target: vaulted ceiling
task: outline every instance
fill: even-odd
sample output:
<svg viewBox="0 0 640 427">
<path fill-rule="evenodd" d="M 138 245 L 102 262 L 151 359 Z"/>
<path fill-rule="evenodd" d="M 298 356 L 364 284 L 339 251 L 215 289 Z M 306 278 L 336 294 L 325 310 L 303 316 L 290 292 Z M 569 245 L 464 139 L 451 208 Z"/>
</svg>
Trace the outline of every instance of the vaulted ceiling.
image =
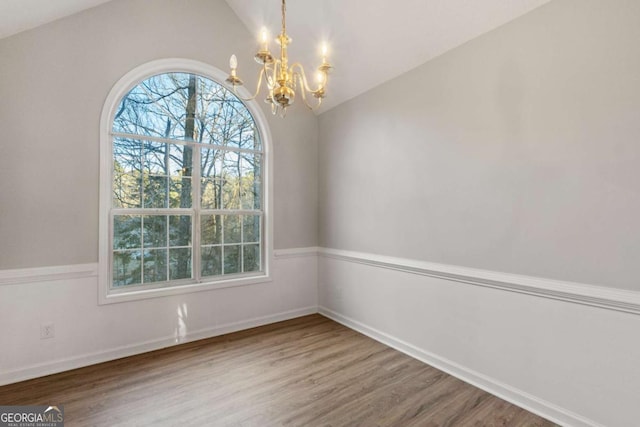
<svg viewBox="0 0 640 427">
<path fill-rule="evenodd" d="M 44 24 L 55 20 L 107 2 L 112 0 L 0 0 L 0 39 Z"/>
<path fill-rule="evenodd" d="M 289 0 L 287 4 L 287 31 L 293 40 L 290 50 L 291 59 L 302 62 L 309 71 L 318 64 L 320 42 L 327 41 L 330 47 L 329 58 L 335 68 L 330 79 L 327 96 L 321 112 L 360 94 L 478 36 L 510 21 L 546 3 L 551 0 Z M 0 38 L 31 28 L 103 3 L 110 0 L 1 0 L 0 5 Z M 250 32 L 257 35 L 261 27 L 267 27 L 273 37 L 278 33 L 280 26 L 280 0 L 225 0 L 240 18 Z M 241 70 L 243 77 L 250 84 L 255 70 Z M 253 52 L 237 52 L 238 55 L 253 55 Z"/>
</svg>

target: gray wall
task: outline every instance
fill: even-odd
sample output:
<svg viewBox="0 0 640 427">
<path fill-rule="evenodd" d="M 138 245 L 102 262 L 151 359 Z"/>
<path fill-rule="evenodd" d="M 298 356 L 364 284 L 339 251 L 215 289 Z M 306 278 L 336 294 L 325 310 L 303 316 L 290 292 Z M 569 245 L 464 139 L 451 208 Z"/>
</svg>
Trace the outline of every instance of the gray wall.
<svg viewBox="0 0 640 427">
<path fill-rule="evenodd" d="M 557 0 L 321 115 L 319 153 L 319 229 L 321 246 L 630 289 L 640 290 L 640 51 L 640 2 L 633 0 Z"/>
<path fill-rule="evenodd" d="M 192 0 L 182 1 L 160 0 L 116 0 L 104 5 L 0 41 L 0 183 L 0 269 L 97 262 L 98 210 L 99 120 L 104 101 L 110 89 L 121 76 L 137 66 L 155 59 L 177 57 L 201 60 L 226 71 L 230 54 L 237 53 L 246 80 L 252 82 L 256 66 L 252 58 L 254 39 L 223 0 Z M 288 114 L 286 125 L 269 114 L 275 153 L 275 231 L 274 242 L 276 248 L 315 246 L 317 242 L 317 118 L 306 110 Z"/>
</svg>

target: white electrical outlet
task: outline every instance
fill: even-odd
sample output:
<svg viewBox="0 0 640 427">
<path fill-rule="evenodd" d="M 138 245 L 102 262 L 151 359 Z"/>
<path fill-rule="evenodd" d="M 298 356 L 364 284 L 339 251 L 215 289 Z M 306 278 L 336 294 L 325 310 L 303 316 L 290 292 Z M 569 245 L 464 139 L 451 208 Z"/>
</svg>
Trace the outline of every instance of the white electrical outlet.
<svg viewBox="0 0 640 427">
<path fill-rule="evenodd" d="M 53 338 L 55 334 L 54 324 L 50 322 L 48 323 L 43 323 L 41 326 L 41 339 L 46 339 Z"/>
</svg>

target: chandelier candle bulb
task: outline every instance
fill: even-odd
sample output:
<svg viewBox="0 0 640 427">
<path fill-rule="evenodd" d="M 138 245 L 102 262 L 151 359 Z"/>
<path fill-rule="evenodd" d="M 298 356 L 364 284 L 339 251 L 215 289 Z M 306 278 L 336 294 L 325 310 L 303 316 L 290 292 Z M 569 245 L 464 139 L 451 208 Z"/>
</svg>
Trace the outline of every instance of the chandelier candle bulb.
<svg viewBox="0 0 640 427">
<path fill-rule="evenodd" d="M 241 79 L 237 77 L 236 73 L 237 67 L 237 57 L 233 53 L 230 58 L 229 63 L 231 70 L 230 74 L 226 81 L 227 82 L 233 85 L 234 89 L 237 86 L 242 85 L 243 83 Z"/>
<path fill-rule="evenodd" d="M 268 51 L 268 34 L 267 29 L 263 27 L 261 30 L 260 35 L 261 49 L 264 51 Z"/>
</svg>

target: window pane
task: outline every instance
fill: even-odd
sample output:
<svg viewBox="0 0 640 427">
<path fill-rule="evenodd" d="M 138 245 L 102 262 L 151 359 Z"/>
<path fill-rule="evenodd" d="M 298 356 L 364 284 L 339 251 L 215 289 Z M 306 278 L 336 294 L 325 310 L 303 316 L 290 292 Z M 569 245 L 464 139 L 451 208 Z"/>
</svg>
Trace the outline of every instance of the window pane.
<svg viewBox="0 0 640 427">
<path fill-rule="evenodd" d="M 165 176 L 169 175 L 169 163 L 170 157 L 167 148 L 167 144 L 147 141 L 144 141 L 144 151 L 143 164 L 145 176 L 150 175 L 156 175 Z"/>
<path fill-rule="evenodd" d="M 114 287 L 132 285 L 141 283 L 141 253 L 138 251 L 125 251 L 119 252 L 117 251 L 113 253 L 113 267 L 112 271 Z"/>
<path fill-rule="evenodd" d="M 114 172 L 113 193 L 113 206 L 119 208 L 137 208 L 141 207 L 141 195 L 142 197 L 141 185 L 142 181 L 140 175 L 136 174 L 127 174 L 116 171 Z"/>
<path fill-rule="evenodd" d="M 142 146 L 142 142 L 135 140 L 118 138 L 114 138 L 113 143 L 113 202 L 115 207 L 124 208 L 137 208 L 141 207 Z"/>
<path fill-rule="evenodd" d="M 226 215 L 223 217 L 224 225 L 224 244 L 233 243 L 241 243 L 241 224 L 240 219 L 242 218 L 238 215 Z"/>
<path fill-rule="evenodd" d="M 113 219 L 113 249 L 133 249 L 141 247 L 141 216 L 125 215 L 116 215 Z"/>
<path fill-rule="evenodd" d="M 144 283 L 158 282 L 167 280 L 167 266 L 166 262 L 167 254 L 167 249 L 153 249 L 144 251 Z"/>
<path fill-rule="evenodd" d="M 145 141 L 143 145 L 143 170 L 142 181 L 144 208 L 190 208 L 192 197 L 191 191 L 192 147 L 183 146 Z M 133 177 L 125 180 L 123 185 L 130 183 Z"/>
<path fill-rule="evenodd" d="M 222 179 L 222 161 L 223 151 L 221 150 L 203 148 L 201 151 L 201 174 L 202 178 L 201 185 L 201 207 L 207 209 L 221 209 Z"/>
<path fill-rule="evenodd" d="M 243 242 L 256 243 L 260 241 L 260 229 L 261 217 L 258 215 L 247 215 L 243 217 Z"/>
<path fill-rule="evenodd" d="M 180 248 L 178 249 L 169 249 L 170 275 L 170 280 L 174 280 L 190 278 L 192 277 L 191 266 L 191 248 Z"/>
<path fill-rule="evenodd" d="M 214 276 L 222 274 L 222 247 L 205 247 L 201 248 L 201 271 L 202 276 Z"/>
<path fill-rule="evenodd" d="M 241 166 L 241 176 L 240 180 L 241 188 L 241 203 L 243 209 L 254 209 L 259 210 L 261 206 L 261 155 L 255 154 L 242 153 Z"/>
<path fill-rule="evenodd" d="M 197 118 L 198 127 L 204 130 L 202 142 L 222 145 L 224 138 L 224 131 L 227 120 L 224 119 L 222 107 L 227 99 L 231 98 L 229 91 L 220 85 L 206 78 L 198 77 L 198 85 L 200 96 L 198 100 L 198 109 L 200 113 Z"/>
<path fill-rule="evenodd" d="M 216 177 L 221 175 L 222 171 L 222 166 L 224 155 L 224 151 L 219 149 L 211 148 L 201 148 L 201 173 L 202 177 Z"/>
<path fill-rule="evenodd" d="M 240 209 L 241 205 L 240 198 L 240 190 L 238 180 L 239 179 L 227 176 L 223 179 L 222 188 L 222 203 L 223 209 L 233 210 Z"/>
<path fill-rule="evenodd" d="M 261 163 L 262 155 L 258 153 L 244 153 L 240 153 L 240 165 L 241 175 L 244 177 L 252 177 L 254 176 L 259 177 L 261 174 Z"/>
<path fill-rule="evenodd" d="M 113 147 L 114 165 L 116 165 L 116 169 L 120 168 L 127 173 L 135 172 L 142 173 L 142 161 L 143 145 L 141 141 L 136 139 L 129 139 L 127 138 L 113 137 Z"/>
<path fill-rule="evenodd" d="M 184 139 L 185 135 L 187 102 L 190 93 L 195 93 L 196 77 L 183 73 L 169 73 L 151 77 L 132 89 L 123 99 L 114 120 L 113 131 L 126 133 L 176 139 Z"/>
<path fill-rule="evenodd" d="M 248 111 L 245 110 L 247 114 L 242 116 L 242 120 L 237 123 L 234 134 L 233 133 L 232 143 L 242 149 L 257 150 L 261 150 L 260 140 L 259 139 L 257 130 Z"/>
<path fill-rule="evenodd" d="M 222 244 L 222 224 L 220 215 L 203 215 L 201 218 L 201 242 L 203 245 Z"/>
<path fill-rule="evenodd" d="M 254 122 L 253 140 L 254 150 L 261 151 L 263 150 L 259 131 L 255 123 Z"/>
<path fill-rule="evenodd" d="M 190 246 L 192 233 L 191 228 L 191 217 L 186 215 L 179 216 L 175 215 L 169 216 L 169 246 Z"/>
<path fill-rule="evenodd" d="M 171 177 L 169 183 L 170 187 L 169 192 L 169 208 L 191 208 L 191 202 L 192 198 L 191 189 L 191 178 L 187 177 L 188 178 Z"/>
<path fill-rule="evenodd" d="M 247 272 L 260 271 L 260 245 L 257 244 L 253 245 L 243 245 L 243 271 Z"/>
<path fill-rule="evenodd" d="M 201 182 L 201 205 L 203 209 L 221 209 L 221 204 L 222 182 L 221 178 L 203 178 Z"/>
<path fill-rule="evenodd" d="M 167 182 L 168 178 L 163 176 L 145 176 L 143 180 L 144 204 L 144 208 L 166 208 L 168 200 L 168 191 Z"/>
<path fill-rule="evenodd" d="M 201 142 L 206 143 L 239 148 L 261 150 L 260 142 L 253 118 L 243 103 L 232 93 L 222 86 L 206 78 L 198 77 L 198 85 L 200 96 L 198 100 L 198 109 L 200 113 L 197 118 L 198 128 L 205 130 Z"/>
<path fill-rule="evenodd" d="M 224 274 L 229 274 L 238 273 L 241 271 L 240 264 L 240 245 L 234 245 L 232 246 L 224 246 Z"/>
<path fill-rule="evenodd" d="M 167 246 L 167 216 L 143 216 L 143 231 L 144 247 L 147 248 L 153 247 L 158 248 Z"/>
<path fill-rule="evenodd" d="M 174 144 L 168 144 L 169 148 L 168 175 L 174 177 L 186 177 L 192 175 L 192 156 L 193 148 L 191 147 Z"/>
<path fill-rule="evenodd" d="M 241 209 L 240 194 L 241 158 L 239 153 L 231 152 L 227 152 L 224 156 L 224 160 L 222 168 L 223 187 L 222 200 L 223 209 Z"/>
</svg>

